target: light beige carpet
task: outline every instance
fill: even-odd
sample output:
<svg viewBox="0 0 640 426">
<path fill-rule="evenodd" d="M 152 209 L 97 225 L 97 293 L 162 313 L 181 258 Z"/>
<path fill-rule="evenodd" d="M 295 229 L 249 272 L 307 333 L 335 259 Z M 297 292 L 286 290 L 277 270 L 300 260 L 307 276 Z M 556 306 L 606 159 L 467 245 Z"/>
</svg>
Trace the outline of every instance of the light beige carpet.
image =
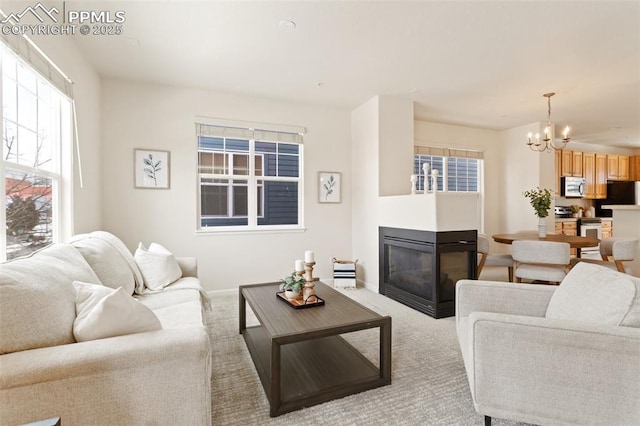
<svg viewBox="0 0 640 426">
<path fill-rule="evenodd" d="M 375 311 L 392 317 L 392 384 L 273 418 L 269 418 L 269 404 L 242 337 L 238 332 L 238 296 L 212 297 L 212 312 L 204 314 L 212 345 L 212 418 L 215 425 L 483 425 L 483 419 L 474 409 L 456 336 L 454 317 L 436 320 L 385 297 L 364 289 L 342 291 L 343 293 Z M 346 338 L 377 365 L 378 329 L 349 334 Z M 515 425 L 516 423 L 494 419 L 494 425 Z M 247 323 L 256 323 L 252 317 Z"/>
</svg>

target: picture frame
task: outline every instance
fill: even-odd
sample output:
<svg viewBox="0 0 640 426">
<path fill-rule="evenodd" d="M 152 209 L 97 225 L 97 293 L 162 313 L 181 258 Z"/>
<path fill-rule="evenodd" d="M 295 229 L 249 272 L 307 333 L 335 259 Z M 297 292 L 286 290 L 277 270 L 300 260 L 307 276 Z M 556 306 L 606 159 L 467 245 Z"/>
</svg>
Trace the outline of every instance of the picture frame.
<svg viewBox="0 0 640 426">
<path fill-rule="evenodd" d="M 134 151 L 134 188 L 143 189 L 170 189 L 170 152 L 162 150 L 140 149 L 136 148 Z"/>
<path fill-rule="evenodd" d="M 318 203 L 341 203 L 341 172 L 332 172 L 320 171 L 318 174 Z"/>
</svg>

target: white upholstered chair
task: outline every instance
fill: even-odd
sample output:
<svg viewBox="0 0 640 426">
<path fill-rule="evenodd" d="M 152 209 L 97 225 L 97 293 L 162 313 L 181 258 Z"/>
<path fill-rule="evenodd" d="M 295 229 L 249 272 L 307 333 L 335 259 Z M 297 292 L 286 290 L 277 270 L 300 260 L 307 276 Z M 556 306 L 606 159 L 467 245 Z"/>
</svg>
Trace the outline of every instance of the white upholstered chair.
<svg viewBox="0 0 640 426">
<path fill-rule="evenodd" d="M 475 409 L 480 415 L 537 425 L 640 425 L 640 298 L 640 279 L 632 276 L 599 266 L 584 263 L 572 269 L 560 286 L 521 284 L 472 280 L 458 280 L 456 291 L 456 328 Z M 485 424 L 490 424 L 490 418 L 485 417 Z"/>
<path fill-rule="evenodd" d="M 523 240 L 512 242 L 512 256 L 514 260 L 514 274 L 517 282 L 520 283 L 524 279 L 536 281 L 543 281 L 553 283 L 560 283 L 564 278 L 570 268 L 570 246 L 568 243 L 545 241 L 530 241 Z"/>
<path fill-rule="evenodd" d="M 511 283 L 513 280 L 513 259 L 511 255 L 507 254 L 489 254 L 489 240 L 485 234 L 478 234 L 478 252 L 480 256 L 479 262 L 477 268 L 477 278 L 479 279 L 481 272 L 484 267 L 504 267 L 508 268 L 508 278 Z"/>
<path fill-rule="evenodd" d="M 609 238 L 605 238 L 601 240 L 599 248 L 602 260 L 588 259 L 571 259 L 572 266 L 580 262 L 585 262 L 597 264 L 605 266 L 611 269 L 615 269 L 621 272 L 631 274 L 631 269 L 622 263 L 626 261 L 633 261 L 636 251 L 638 240 L 636 239 L 620 238 L 613 237 Z"/>
</svg>

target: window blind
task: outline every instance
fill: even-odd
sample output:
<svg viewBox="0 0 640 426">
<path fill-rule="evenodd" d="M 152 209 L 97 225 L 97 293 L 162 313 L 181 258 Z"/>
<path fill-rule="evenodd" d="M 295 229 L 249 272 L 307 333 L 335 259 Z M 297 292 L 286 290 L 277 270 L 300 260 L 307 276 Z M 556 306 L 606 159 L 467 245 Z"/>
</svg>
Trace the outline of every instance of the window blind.
<svg viewBox="0 0 640 426">
<path fill-rule="evenodd" d="M 414 155 L 425 155 L 445 157 L 467 158 L 484 159 L 484 152 L 480 151 L 469 150 L 449 148 L 432 147 L 422 146 L 414 146 Z"/>
<path fill-rule="evenodd" d="M 207 136 L 231 138 L 251 139 L 265 141 L 279 142 L 301 144 L 303 143 L 303 135 L 307 129 L 301 127 L 295 128 L 288 125 L 286 130 L 278 129 L 276 124 L 273 128 L 268 128 L 269 125 L 254 123 L 232 122 L 233 125 L 215 124 L 210 124 L 199 122 L 196 118 L 196 128 L 197 136 Z"/>
<path fill-rule="evenodd" d="M 5 34 L 0 31 L 0 36 L 3 43 L 13 51 L 24 61 L 68 98 L 73 99 L 73 84 L 71 80 L 28 36 L 24 35 Z M 0 16 L 5 17 L 7 16 L 0 10 Z"/>
</svg>

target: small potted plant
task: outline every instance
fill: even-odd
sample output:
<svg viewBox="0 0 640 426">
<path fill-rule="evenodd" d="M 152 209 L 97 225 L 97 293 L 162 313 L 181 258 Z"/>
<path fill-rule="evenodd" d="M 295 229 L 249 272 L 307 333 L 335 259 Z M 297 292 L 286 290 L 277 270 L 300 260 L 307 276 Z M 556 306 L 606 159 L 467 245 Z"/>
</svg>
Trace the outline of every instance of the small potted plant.
<svg viewBox="0 0 640 426">
<path fill-rule="evenodd" d="M 524 192 L 524 194 L 530 201 L 530 203 L 539 219 L 538 229 L 540 238 L 546 237 L 546 233 L 547 227 L 545 218 L 548 216 L 551 205 L 551 192 L 549 189 L 537 187 L 535 190 L 529 190 Z"/>
<path fill-rule="evenodd" d="M 292 272 L 291 274 L 286 277 L 280 285 L 280 290 L 284 292 L 286 298 L 291 300 L 299 298 L 302 289 L 304 284 L 304 278 L 296 272 Z"/>
</svg>

